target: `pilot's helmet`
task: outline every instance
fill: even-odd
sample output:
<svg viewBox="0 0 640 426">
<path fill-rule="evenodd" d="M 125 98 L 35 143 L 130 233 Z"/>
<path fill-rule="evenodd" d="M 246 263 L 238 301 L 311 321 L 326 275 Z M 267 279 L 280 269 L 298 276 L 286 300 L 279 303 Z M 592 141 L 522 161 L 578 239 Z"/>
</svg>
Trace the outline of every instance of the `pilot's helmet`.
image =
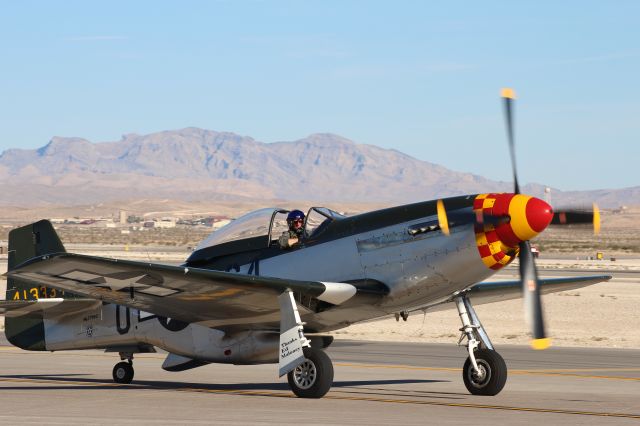
<svg viewBox="0 0 640 426">
<path fill-rule="evenodd" d="M 300 221 L 303 222 L 305 217 L 305 216 L 303 212 L 299 210 L 294 210 L 290 212 L 289 213 L 287 217 L 287 222 L 290 227 L 294 224 L 294 222 Z"/>
</svg>

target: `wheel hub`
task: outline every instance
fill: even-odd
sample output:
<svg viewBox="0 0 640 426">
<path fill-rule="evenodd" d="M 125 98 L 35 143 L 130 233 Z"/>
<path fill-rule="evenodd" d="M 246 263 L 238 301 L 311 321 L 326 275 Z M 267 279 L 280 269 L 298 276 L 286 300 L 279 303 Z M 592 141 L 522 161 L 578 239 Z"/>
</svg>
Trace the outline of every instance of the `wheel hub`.
<svg viewBox="0 0 640 426">
<path fill-rule="evenodd" d="M 119 379 L 123 379 L 125 377 L 126 373 L 124 369 L 125 368 L 118 368 L 116 371 L 116 375 L 118 378 Z"/>
<path fill-rule="evenodd" d="M 490 367 L 485 360 L 481 359 L 477 359 L 478 371 L 476 371 L 471 367 L 468 374 L 471 382 L 474 386 L 479 388 L 483 387 L 487 385 L 491 378 L 491 371 Z"/>
<path fill-rule="evenodd" d="M 302 389 L 309 389 L 315 383 L 317 375 L 317 371 L 316 367 L 314 363 L 307 359 L 301 364 L 293 370 L 293 375 L 294 381 L 297 386 Z"/>
</svg>

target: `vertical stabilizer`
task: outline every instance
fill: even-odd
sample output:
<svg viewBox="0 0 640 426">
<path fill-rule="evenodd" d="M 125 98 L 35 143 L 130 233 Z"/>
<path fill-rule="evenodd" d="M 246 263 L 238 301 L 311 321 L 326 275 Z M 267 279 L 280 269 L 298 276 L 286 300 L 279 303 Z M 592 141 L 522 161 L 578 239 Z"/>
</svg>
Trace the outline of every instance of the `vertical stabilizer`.
<svg viewBox="0 0 640 426">
<path fill-rule="evenodd" d="M 66 251 L 61 241 L 50 222 L 46 220 L 42 220 L 10 231 L 9 236 L 8 270 L 11 270 L 20 264 L 34 257 L 47 254 L 64 252 Z"/>
<path fill-rule="evenodd" d="M 64 252 L 66 251 L 61 241 L 50 222 L 46 220 L 41 221 L 12 230 L 9 235 L 8 270 L 12 270 L 31 258 L 48 254 Z M 5 332 L 7 339 L 14 345 L 24 349 L 33 350 L 45 350 L 44 324 L 42 318 L 24 317 L 5 317 Z M 42 298 L 51 298 L 70 297 L 59 291 L 44 286 L 36 287 L 30 284 L 25 284 L 13 278 L 9 278 L 7 282 L 6 300 L 36 300 Z"/>
</svg>

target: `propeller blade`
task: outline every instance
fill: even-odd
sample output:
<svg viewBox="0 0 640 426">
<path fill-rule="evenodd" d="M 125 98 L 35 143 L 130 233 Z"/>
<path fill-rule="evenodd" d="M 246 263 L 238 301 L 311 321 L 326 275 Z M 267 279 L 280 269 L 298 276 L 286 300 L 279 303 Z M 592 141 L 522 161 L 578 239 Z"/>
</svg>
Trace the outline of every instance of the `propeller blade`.
<svg viewBox="0 0 640 426">
<path fill-rule="evenodd" d="M 532 332 L 532 337 L 531 346 L 538 350 L 545 349 L 550 346 L 550 339 L 546 337 L 543 318 L 539 285 L 536 268 L 529 241 L 524 241 L 519 243 L 520 255 L 520 276 L 523 292 L 525 319 Z M 500 92 L 504 102 L 505 120 L 513 173 L 514 185 L 514 190 L 515 194 L 520 194 L 520 189 L 517 176 L 514 130 L 514 120 L 513 105 L 515 98 L 515 92 L 509 88 L 505 88 Z"/>
<path fill-rule="evenodd" d="M 554 216 L 550 224 L 553 225 L 564 225 L 587 224 L 592 225 L 595 234 L 600 233 L 600 212 L 598 206 L 594 203 L 591 211 L 584 209 L 554 209 Z"/>
<path fill-rule="evenodd" d="M 513 125 L 514 116 L 513 111 L 513 103 L 515 99 L 515 93 L 513 89 L 507 88 L 503 88 L 501 91 L 501 96 L 504 100 L 504 106 L 506 127 L 511 159 L 514 183 L 514 191 L 516 194 L 520 194 L 520 189 L 517 177 L 514 132 Z"/>
<path fill-rule="evenodd" d="M 524 241 L 519 244 L 520 252 L 519 256 L 520 262 L 520 275 L 523 288 L 523 294 L 525 315 L 525 319 L 532 332 L 532 338 L 531 345 L 533 349 L 540 350 L 546 349 L 550 346 L 551 342 L 550 338 L 546 337 L 542 309 L 538 277 L 534 259 L 531 251 L 531 247 L 529 241 Z"/>
<path fill-rule="evenodd" d="M 595 235 L 599 234 L 600 230 L 600 213 L 599 208 L 596 203 L 593 203 L 593 223 L 594 235 Z"/>
<path fill-rule="evenodd" d="M 494 216 L 485 214 L 481 211 L 467 212 L 456 211 L 448 212 L 445 207 L 443 199 L 438 199 L 436 203 L 438 224 L 443 234 L 449 236 L 451 227 L 472 224 L 477 226 L 488 225 L 496 227 L 510 221 L 510 217 L 507 215 Z"/>
<path fill-rule="evenodd" d="M 438 199 L 436 207 L 437 207 L 437 212 L 438 222 L 443 234 L 448 236 L 450 235 L 449 224 L 446 211 L 444 205 L 443 199 Z"/>
</svg>

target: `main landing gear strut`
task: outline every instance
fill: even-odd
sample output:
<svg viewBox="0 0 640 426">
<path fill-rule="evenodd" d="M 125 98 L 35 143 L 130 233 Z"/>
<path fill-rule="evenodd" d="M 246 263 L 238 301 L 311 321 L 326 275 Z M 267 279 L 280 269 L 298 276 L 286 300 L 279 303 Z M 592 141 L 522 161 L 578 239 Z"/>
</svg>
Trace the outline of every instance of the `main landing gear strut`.
<svg viewBox="0 0 640 426">
<path fill-rule="evenodd" d="M 462 324 L 459 345 L 466 339 L 466 345 L 469 355 L 463 367 L 463 380 L 466 387 L 471 394 L 492 396 L 498 394 L 504 387 L 507 377 L 507 368 L 503 358 L 495 351 L 489 338 L 466 295 L 461 295 L 454 299 Z"/>
<path fill-rule="evenodd" d="M 304 335 L 302 322 L 299 315 L 293 294 L 290 290 L 286 290 L 279 298 L 281 313 L 279 358 L 279 375 L 282 376 L 286 374 L 290 388 L 296 396 L 303 398 L 322 398 L 330 389 L 333 381 L 334 373 L 332 362 L 325 352 L 319 348 L 311 347 L 311 342 Z"/>
<path fill-rule="evenodd" d="M 123 361 L 119 362 L 114 366 L 112 374 L 114 382 L 122 384 L 128 384 L 132 382 L 134 376 L 133 359 L 133 353 L 120 353 L 120 356 Z"/>
</svg>

